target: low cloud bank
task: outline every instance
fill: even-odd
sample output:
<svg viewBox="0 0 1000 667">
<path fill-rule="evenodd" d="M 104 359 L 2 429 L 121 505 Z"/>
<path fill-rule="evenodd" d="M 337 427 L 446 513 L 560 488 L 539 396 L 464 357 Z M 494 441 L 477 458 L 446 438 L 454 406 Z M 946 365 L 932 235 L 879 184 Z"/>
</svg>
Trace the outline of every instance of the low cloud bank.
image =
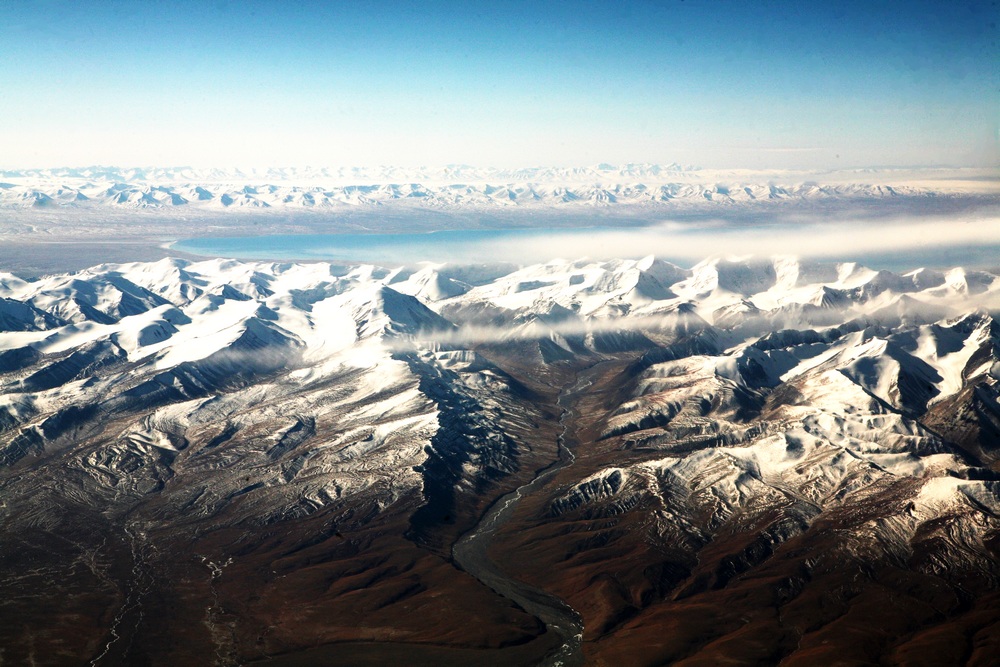
<svg viewBox="0 0 1000 667">
<path fill-rule="evenodd" d="M 403 348 L 411 348 L 414 342 L 444 345 L 471 345 L 524 340 L 537 340 L 556 336 L 572 338 L 595 334 L 628 331 L 672 331 L 684 326 L 704 327 L 705 323 L 698 317 L 682 313 L 672 312 L 660 315 L 627 316 L 611 318 L 571 318 L 555 321 L 537 319 L 522 323 L 514 323 L 504 326 L 493 326 L 473 324 L 462 324 L 454 329 L 442 330 L 424 330 L 414 336 L 412 341 L 407 339 L 397 339 L 394 343 Z"/>
<path fill-rule="evenodd" d="M 566 258 L 589 257 L 600 259 L 619 257 L 636 257 L 651 254 L 671 259 L 694 261 L 717 255 L 791 255 L 835 261 L 846 261 L 876 255 L 894 256 L 904 263 L 907 255 L 919 255 L 922 259 L 939 251 L 967 247 L 1000 249 L 1000 217 L 979 217 L 963 219 L 950 218 L 914 221 L 868 220 L 845 223 L 810 222 L 747 226 L 730 223 L 722 225 L 699 225 L 667 223 L 651 227 L 623 230 L 594 229 L 591 233 L 571 232 L 546 234 L 523 239 L 507 238 L 490 240 L 488 254 L 495 259 L 536 262 L 558 257 Z M 471 254 L 481 257 L 487 253 L 487 247 Z M 1000 263 L 1000 254 L 994 254 L 994 263 Z M 913 268 L 929 263 L 921 260 Z"/>
</svg>

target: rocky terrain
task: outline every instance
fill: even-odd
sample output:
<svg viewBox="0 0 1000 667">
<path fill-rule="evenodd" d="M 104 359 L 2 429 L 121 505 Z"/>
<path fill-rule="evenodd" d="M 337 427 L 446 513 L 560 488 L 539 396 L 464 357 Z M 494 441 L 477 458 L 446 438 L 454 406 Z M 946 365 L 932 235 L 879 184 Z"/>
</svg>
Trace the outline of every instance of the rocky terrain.
<svg viewBox="0 0 1000 667">
<path fill-rule="evenodd" d="M 436 664 L 991 664 L 1000 650 L 1000 323 L 1000 275 L 970 270 L 891 272 L 790 258 L 711 258 L 689 269 L 649 257 L 636 261 L 557 261 L 525 267 L 426 265 L 409 268 L 179 260 L 109 265 L 27 281 L 0 275 L 0 660 L 12 664 Z"/>
</svg>

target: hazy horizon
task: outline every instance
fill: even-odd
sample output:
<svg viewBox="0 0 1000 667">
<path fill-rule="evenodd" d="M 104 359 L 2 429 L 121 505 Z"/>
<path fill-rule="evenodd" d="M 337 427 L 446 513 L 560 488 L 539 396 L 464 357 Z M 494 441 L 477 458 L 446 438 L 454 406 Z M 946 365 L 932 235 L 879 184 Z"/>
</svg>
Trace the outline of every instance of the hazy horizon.
<svg viewBox="0 0 1000 667">
<path fill-rule="evenodd" d="M 874 172 L 912 172 L 916 177 L 926 172 L 939 172 L 946 178 L 951 171 L 956 176 L 972 171 L 992 176 L 997 168 L 991 165 L 955 164 L 874 164 L 840 165 L 829 167 L 745 167 L 730 165 L 705 165 L 668 160 L 657 162 L 626 161 L 612 162 L 602 160 L 585 163 L 531 163 L 502 165 L 455 162 L 444 163 L 436 162 L 404 164 L 398 163 L 357 164 L 353 163 L 327 163 L 305 164 L 280 163 L 268 164 L 222 163 L 191 164 L 171 163 L 75 163 L 22 164 L 0 163 L 0 172 L 23 172 L 101 169 L 127 171 L 161 170 L 166 171 L 192 170 L 196 172 L 217 171 L 225 173 L 234 172 L 257 172 L 286 170 L 306 172 L 324 170 L 358 171 L 395 170 L 405 173 L 436 170 L 465 169 L 487 172 L 512 172 L 520 170 L 593 170 L 604 169 L 615 171 L 635 167 L 664 167 L 670 175 L 696 175 L 700 172 L 712 174 L 720 173 L 747 174 L 751 176 L 849 174 L 865 171 Z"/>
</svg>

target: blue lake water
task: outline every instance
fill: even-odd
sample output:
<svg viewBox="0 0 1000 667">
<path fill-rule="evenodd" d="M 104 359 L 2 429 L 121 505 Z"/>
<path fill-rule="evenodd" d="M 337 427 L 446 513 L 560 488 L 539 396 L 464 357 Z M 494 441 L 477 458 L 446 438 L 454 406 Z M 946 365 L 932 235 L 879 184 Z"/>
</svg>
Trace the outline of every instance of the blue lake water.
<svg viewBox="0 0 1000 667">
<path fill-rule="evenodd" d="M 636 258 L 651 254 L 687 267 L 713 254 L 741 254 L 748 229 L 731 227 L 696 231 L 601 227 L 566 229 L 452 230 L 424 233 L 267 235 L 186 239 L 173 244 L 172 249 L 202 256 L 248 259 L 300 260 L 321 260 L 339 262 L 366 262 L 388 265 L 413 264 L 421 261 L 475 263 L 498 261 L 520 263 L 540 262 L 555 258 Z M 834 255 L 820 252 L 817 258 L 833 261 L 858 261 L 872 268 L 900 271 L 921 267 L 940 268 L 963 266 L 970 268 L 994 268 L 1000 265 L 1000 244 L 958 245 L 941 246 L 937 243 L 897 250 L 867 251 L 863 248 Z M 786 240 L 794 231 L 785 226 L 762 229 L 753 233 L 786 241 L 782 253 L 806 255 Z"/>
<path fill-rule="evenodd" d="M 594 229 L 517 229 L 513 230 L 448 230 L 419 233 L 375 233 L 272 235 L 189 239 L 174 243 L 172 248 L 193 254 L 217 257 L 314 260 L 397 264 L 423 261 L 442 262 L 466 261 L 479 262 L 501 259 L 489 248 L 497 242 L 530 244 L 535 240 L 548 237 L 553 234 L 585 235 L 594 233 Z"/>
</svg>

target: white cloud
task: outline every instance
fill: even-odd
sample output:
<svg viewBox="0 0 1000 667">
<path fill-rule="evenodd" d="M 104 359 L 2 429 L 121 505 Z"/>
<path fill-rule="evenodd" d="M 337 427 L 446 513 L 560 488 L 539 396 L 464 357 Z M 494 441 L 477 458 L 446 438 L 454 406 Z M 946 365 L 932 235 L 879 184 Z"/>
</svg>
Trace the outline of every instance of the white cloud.
<svg viewBox="0 0 1000 667">
<path fill-rule="evenodd" d="M 491 240 L 489 253 L 494 257 L 524 261 L 542 261 L 556 256 L 565 258 L 590 257 L 598 258 L 637 257 L 651 254 L 665 257 L 700 258 L 719 255 L 787 255 L 844 260 L 853 256 L 885 253 L 904 254 L 909 251 L 966 246 L 1000 245 L 1000 217 L 983 217 L 966 219 L 896 220 L 858 220 L 847 223 L 805 223 L 739 227 L 731 223 L 723 227 L 711 224 L 698 226 L 668 222 L 659 226 L 626 230 L 595 230 L 591 233 L 570 232 L 520 239 Z"/>
</svg>

